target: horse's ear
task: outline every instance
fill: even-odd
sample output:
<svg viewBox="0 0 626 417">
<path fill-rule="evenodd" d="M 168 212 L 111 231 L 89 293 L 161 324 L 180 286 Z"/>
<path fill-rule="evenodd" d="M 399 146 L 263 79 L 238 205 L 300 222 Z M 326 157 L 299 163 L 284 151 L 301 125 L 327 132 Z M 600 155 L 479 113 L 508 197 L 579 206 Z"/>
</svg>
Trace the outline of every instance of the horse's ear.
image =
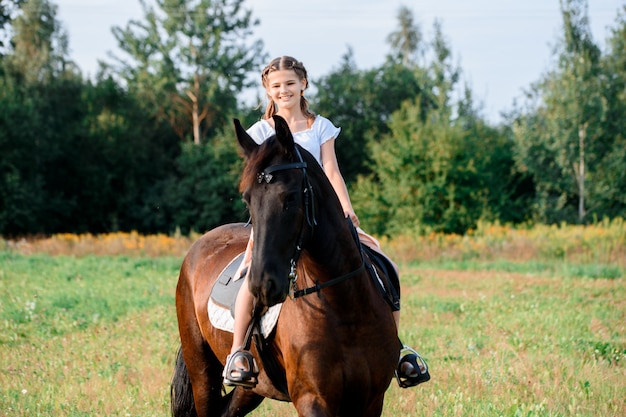
<svg viewBox="0 0 626 417">
<path fill-rule="evenodd" d="M 238 142 L 243 153 L 246 158 L 250 156 L 250 155 L 259 145 L 254 141 L 243 127 L 238 119 L 233 119 L 236 134 Z"/>
<path fill-rule="evenodd" d="M 287 122 L 281 117 L 277 115 L 271 117 L 273 117 L 275 128 L 276 133 L 276 137 L 279 142 L 285 149 L 286 153 L 291 154 L 294 150 L 294 141 L 293 136 L 290 130 Z"/>
</svg>

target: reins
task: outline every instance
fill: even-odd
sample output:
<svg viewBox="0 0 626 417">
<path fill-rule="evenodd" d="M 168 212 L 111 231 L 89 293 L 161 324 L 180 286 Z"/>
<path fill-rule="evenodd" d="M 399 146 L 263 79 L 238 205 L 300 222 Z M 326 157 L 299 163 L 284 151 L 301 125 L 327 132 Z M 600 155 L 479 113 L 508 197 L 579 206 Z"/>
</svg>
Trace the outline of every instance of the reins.
<svg viewBox="0 0 626 417">
<path fill-rule="evenodd" d="M 294 299 L 314 293 L 318 293 L 319 294 L 320 290 L 330 286 L 335 285 L 347 280 L 360 273 L 364 271 L 364 265 L 363 258 L 359 268 L 351 272 L 321 284 L 318 282 L 314 285 L 305 289 L 293 291 L 293 295 L 290 294 L 291 298 Z M 295 287 L 295 280 L 293 284 Z"/>
<path fill-rule="evenodd" d="M 346 218 L 354 239 L 355 243 L 359 249 L 361 260 L 361 264 L 357 269 L 338 277 L 331 279 L 332 280 L 320 284 L 318 280 L 316 284 L 308 288 L 300 290 L 295 290 L 295 280 L 297 277 L 291 282 L 290 289 L 290 297 L 294 299 L 314 293 L 318 293 L 319 297 L 320 290 L 330 286 L 338 284 L 349 279 L 358 274 L 363 272 L 365 268 L 365 261 L 363 256 L 363 252 L 360 248 L 360 244 L 356 230 L 350 218 Z"/>
</svg>

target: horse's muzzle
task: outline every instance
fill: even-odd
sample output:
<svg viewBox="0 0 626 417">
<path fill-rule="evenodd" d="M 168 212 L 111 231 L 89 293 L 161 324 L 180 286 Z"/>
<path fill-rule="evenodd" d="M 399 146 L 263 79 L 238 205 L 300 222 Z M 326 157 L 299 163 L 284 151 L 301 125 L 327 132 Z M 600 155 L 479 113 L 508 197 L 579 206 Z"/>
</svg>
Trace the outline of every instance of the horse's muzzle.
<svg viewBox="0 0 626 417">
<path fill-rule="evenodd" d="M 268 308 L 283 302 L 288 294 L 289 286 L 287 274 L 281 276 L 275 273 L 270 273 L 266 271 L 261 271 L 259 275 L 250 274 L 249 278 L 249 288 L 251 293 L 256 299 L 258 303 Z"/>
</svg>

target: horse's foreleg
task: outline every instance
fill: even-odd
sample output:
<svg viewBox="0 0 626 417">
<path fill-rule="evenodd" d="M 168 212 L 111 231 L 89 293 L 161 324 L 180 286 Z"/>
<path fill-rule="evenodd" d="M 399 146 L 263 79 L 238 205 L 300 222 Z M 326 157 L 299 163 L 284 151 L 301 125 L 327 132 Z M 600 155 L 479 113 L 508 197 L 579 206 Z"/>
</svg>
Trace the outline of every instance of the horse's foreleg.
<svg viewBox="0 0 626 417">
<path fill-rule="evenodd" d="M 254 393 L 250 390 L 241 387 L 237 387 L 229 393 L 229 394 L 226 398 L 228 401 L 222 413 L 222 417 L 241 417 L 246 415 L 258 407 L 264 399 L 264 397 Z"/>
<path fill-rule="evenodd" d="M 295 404 L 299 417 L 350 417 L 354 416 L 369 417 L 379 417 L 382 415 L 383 401 L 375 401 L 363 409 L 364 404 L 355 404 L 343 410 L 333 412 L 334 408 L 329 408 L 328 404 L 322 401 L 318 398 L 310 398 L 310 400 L 302 399 L 299 400 L 297 405 Z"/>
<path fill-rule="evenodd" d="M 369 407 L 366 409 L 363 415 L 365 417 L 379 417 L 383 414 L 382 413 L 384 402 L 384 392 L 379 398 L 370 403 Z"/>
<path fill-rule="evenodd" d="M 334 400 L 326 401 L 329 399 L 319 395 L 315 395 L 312 393 L 306 393 L 308 394 L 298 396 L 297 398 L 292 398 L 299 417 L 335 417 L 339 415 L 336 407 L 331 407 L 330 404 L 334 403 L 338 405 L 340 400 Z"/>
</svg>

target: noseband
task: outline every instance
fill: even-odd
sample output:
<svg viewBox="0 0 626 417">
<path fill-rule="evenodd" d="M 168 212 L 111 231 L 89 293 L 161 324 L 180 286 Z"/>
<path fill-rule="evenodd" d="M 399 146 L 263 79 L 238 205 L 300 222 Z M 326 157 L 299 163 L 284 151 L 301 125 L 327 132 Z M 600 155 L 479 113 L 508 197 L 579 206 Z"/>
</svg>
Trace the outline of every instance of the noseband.
<svg viewBox="0 0 626 417">
<path fill-rule="evenodd" d="M 299 160 L 298 162 L 288 163 L 275 165 L 268 167 L 256 175 L 258 184 L 264 182 L 268 184 L 272 181 L 274 172 L 292 169 L 301 169 L 303 174 L 303 195 L 306 221 L 311 229 L 312 235 L 317 224 L 313 188 L 309 180 L 307 173 L 307 164 L 303 159 L 297 145 L 294 148 Z M 297 275 L 296 264 L 302 252 L 305 233 L 304 221 L 303 221 L 297 245 L 290 263 L 289 283 L 290 282 L 289 296 L 294 299 L 316 292 L 319 294 L 320 290 L 329 286 L 334 285 L 360 273 L 364 268 L 363 255 L 361 249 L 361 265 L 356 270 L 321 284 L 318 281 L 314 286 L 301 290 L 297 290 Z M 352 228 L 358 248 L 360 246 L 356 232 L 351 222 L 349 222 Z"/>
</svg>

